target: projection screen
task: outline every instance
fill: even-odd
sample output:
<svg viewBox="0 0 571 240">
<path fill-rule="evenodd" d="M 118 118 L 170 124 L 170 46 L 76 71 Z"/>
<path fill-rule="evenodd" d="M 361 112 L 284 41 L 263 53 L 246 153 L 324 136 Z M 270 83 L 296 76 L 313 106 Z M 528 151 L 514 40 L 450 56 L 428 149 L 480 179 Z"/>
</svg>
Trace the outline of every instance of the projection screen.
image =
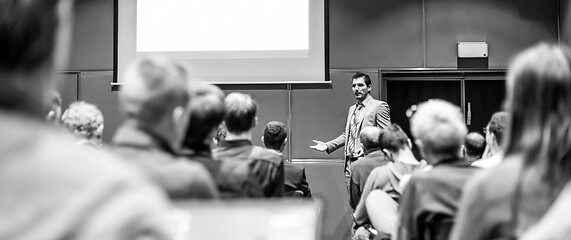
<svg viewBox="0 0 571 240">
<path fill-rule="evenodd" d="M 137 0 L 116 0 L 115 55 L 115 81 L 120 83 L 125 69 L 132 60 L 139 56 L 150 54 L 158 54 L 171 56 L 187 61 L 193 70 L 193 76 L 210 82 L 223 84 L 258 83 L 312 83 L 328 81 L 328 45 L 327 0 Z"/>
</svg>

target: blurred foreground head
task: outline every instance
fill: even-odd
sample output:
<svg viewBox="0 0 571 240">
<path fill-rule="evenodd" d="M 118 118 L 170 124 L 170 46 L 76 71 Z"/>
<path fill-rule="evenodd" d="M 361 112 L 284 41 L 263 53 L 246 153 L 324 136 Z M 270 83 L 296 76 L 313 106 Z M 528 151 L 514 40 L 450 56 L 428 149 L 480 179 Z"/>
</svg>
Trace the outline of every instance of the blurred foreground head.
<svg viewBox="0 0 571 240">
<path fill-rule="evenodd" d="M 516 56 L 510 66 L 506 83 L 507 94 L 504 106 L 510 117 L 507 131 L 504 135 L 506 155 L 523 155 L 526 166 L 535 166 L 545 169 L 544 178 L 557 187 L 571 179 L 571 62 L 571 51 L 566 47 L 555 44 L 539 44 L 528 49 Z"/>
<path fill-rule="evenodd" d="M 2 87 L 0 91 L 0 109 L 14 111 L 40 117 L 44 117 L 43 108 L 47 102 L 50 91 L 56 86 L 54 78 L 56 70 L 64 68 L 67 61 L 70 43 L 73 1 L 69 0 L 0 0 L 0 76 Z"/>
<path fill-rule="evenodd" d="M 119 101 L 120 107 L 125 116 L 125 123 L 134 125 L 139 128 L 152 133 L 166 141 L 170 144 L 177 144 L 172 141 L 180 140 L 184 133 L 181 126 L 186 125 L 180 122 L 185 120 L 186 106 L 189 100 L 189 94 L 187 90 L 188 79 L 190 78 L 188 68 L 181 62 L 171 58 L 160 56 L 148 56 L 136 60 L 130 64 L 126 71 L 125 77 L 119 95 Z"/>
<path fill-rule="evenodd" d="M 464 138 L 467 133 L 467 128 L 464 123 L 460 108 L 444 100 L 435 99 L 424 102 L 418 105 L 417 111 L 410 119 L 411 132 L 415 139 L 415 142 L 419 148 L 423 158 L 431 164 L 436 164 L 444 160 L 455 158 L 459 158 L 461 154 L 461 148 L 464 143 Z"/>
</svg>

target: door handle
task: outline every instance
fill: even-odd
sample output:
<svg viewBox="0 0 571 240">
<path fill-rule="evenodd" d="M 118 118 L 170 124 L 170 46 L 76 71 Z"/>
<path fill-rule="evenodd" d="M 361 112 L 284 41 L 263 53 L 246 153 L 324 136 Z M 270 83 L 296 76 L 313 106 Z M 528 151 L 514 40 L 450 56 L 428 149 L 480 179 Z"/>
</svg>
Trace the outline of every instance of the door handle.
<svg viewBox="0 0 571 240">
<path fill-rule="evenodd" d="M 469 127 L 471 124 L 471 104 L 472 103 L 468 102 L 467 107 L 467 123 L 466 123 Z"/>
</svg>

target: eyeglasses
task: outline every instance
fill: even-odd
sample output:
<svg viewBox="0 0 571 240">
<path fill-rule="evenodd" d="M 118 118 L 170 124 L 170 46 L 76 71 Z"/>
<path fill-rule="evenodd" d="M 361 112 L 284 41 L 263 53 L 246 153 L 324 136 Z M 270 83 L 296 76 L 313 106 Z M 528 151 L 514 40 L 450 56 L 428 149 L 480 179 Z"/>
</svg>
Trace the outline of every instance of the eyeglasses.
<svg viewBox="0 0 571 240">
<path fill-rule="evenodd" d="M 411 106 L 406 110 L 406 112 L 405 113 L 408 118 L 410 118 L 416 113 L 417 109 L 417 105 L 415 104 Z"/>
</svg>

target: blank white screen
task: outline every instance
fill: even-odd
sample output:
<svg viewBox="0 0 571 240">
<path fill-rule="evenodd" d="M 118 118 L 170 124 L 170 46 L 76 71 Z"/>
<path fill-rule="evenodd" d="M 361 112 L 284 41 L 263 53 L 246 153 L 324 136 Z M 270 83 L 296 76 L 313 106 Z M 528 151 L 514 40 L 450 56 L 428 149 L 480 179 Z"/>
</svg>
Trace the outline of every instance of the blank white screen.
<svg viewBox="0 0 571 240">
<path fill-rule="evenodd" d="M 326 80 L 324 4 L 324 0 L 146 0 L 121 0 L 118 4 L 118 34 L 117 71 L 119 82 L 122 73 L 130 61 L 136 57 L 148 54 L 165 54 L 188 61 L 193 68 L 193 76 L 217 83 L 299 82 L 308 81 L 313 82 Z"/>
</svg>

